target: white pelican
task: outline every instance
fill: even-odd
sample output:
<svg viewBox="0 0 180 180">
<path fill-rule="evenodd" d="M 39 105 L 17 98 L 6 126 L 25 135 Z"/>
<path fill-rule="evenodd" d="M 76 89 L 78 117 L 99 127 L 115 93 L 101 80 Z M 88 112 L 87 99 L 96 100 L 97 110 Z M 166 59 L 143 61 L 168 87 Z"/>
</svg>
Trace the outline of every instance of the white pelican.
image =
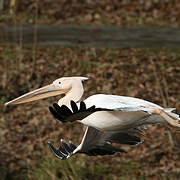
<svg viewBox="0 0 180 180">
<path fill-rule="evenodd" d="M 72 122 L 77 120 L 81 123 L 87 126 L 84 136 L 80 144 L 77 148 L 70 140 L 69 145 L 61 138 L 61 146 L 57 149 L 49 142 L 49 146 L 56 156 L 61 159 L 65 159 L 77 153 L 85 153 L 89 155 L 96 155 L 113 154 L 116 152 L 123 152 L 124 150 L 116 148 L 111 145 L 112 142 L 123 144 L 136 145 L 142 142 L 139 137 L 133 135 L 134 132 L 144 132 L 140 129 L 148 124 L 162 123 L 166 125 L 169 124 L 175 127 L 180 127 L 180 116 L 172 112 L 176 108 L 164 108 L 158 105 L 138 98 L 122 96 L 101 94 L 92 95 L 83 101 L 85 102 L 80 102 L 82 96 L 84 92 L 82 81 L 89 79 L 85 77 L 64 77 L 56 80 L 51 84 L 33 91 L 32 91 L 6 103 L 5 106 L 15 104 L 20 104 L 61 94 L 65 96 L 59 100 L 58 103 L 49 108 L 54 117 L 62 122 Z"/>
</svg>

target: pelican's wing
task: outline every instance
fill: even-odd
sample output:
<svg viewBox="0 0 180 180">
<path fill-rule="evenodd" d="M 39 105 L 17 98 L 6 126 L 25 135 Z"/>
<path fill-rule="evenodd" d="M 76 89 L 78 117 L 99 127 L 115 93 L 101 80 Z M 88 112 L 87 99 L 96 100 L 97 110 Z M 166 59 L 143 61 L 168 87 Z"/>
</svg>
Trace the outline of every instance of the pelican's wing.
<svg viewBox="0 0 180 180">
<path fill-rule="evenodd" d="M 107 110 L 108 112 L 108 109 L 96 108 L 95 105 L 90 106 L 92 107 L 87 108 L 86 105 L 83 101 L 80 102 L 79 109 L 77 105 L 74 101 L 71 101 L 71 107 L 72 111 L 66 106 L 64 105 L 60 106 L 56 103 L 53 104 L 53 106 L 50 106 L 49 109 L 51 113 L 55 118 L 64 123 L 67 122 L 72 122 L 77 120 L 81 120 L 93 113 L 97 111 Z"/>
<path fill-rule="evenodd" d="M 65 140 L 61 140 L 61 145 L 57 150 L 50 142 L 49 145 L 51 150 L 55 155 L 57 157 L 63 160 L 68 158 L 77 153 L 82 153 L 86 154 L 90 156 L 103 155 L 111 155 L 116 153 L 117 152 L 126 152 L 122 149 L 121 149 L 114 147 L 111 143 L 125 144 L 130 145 L 137 145 L 142 142 L 140 138 L 136 136 L 127 133 L 119 132 L 115 133 L 111 133 L 103 132 L 91 127 L 87 127 L 83 138 L 81 143 L 77 148 L 71 141 L 69 144 L 64 141 Z"/>
<path fill-rule="evenodd" d="M 123 119 L 124 114 L 126 116 L 130 114 L 132 118 L 127 120 L 129 121 L 142 118 L 141 116 L 145 116 L 152 115 L 149 119 L 148 123 L 152 123 L 167 122 L 173 126 L 178 127 L 180 127 L 180 120 L 179 116 L 171 111 L 175 109 L 174 108 L 170 108 L 166 109 L 160 106 L 150 102 L 141 99 L 130 97 L 111 95 L 110 95 L 99 94 L 88 97 L 85 101 L 80 103 L 80 107 L 79 110 L 75 102 L 71 101 L 72 112 L 67 106 L 63 105 L 60 107 L 56 104 L 49 108 L 54 117 L 62 122 L 72 122 L 78 120 L 82 120 L 89 116 L 89 115 L 93 114 L 90 118 L 90 122 L 88 118 L 86 120 L 91 124 L 83 123 L 89 126 L 91 126 L 93 120 L 94 121 L 98 122 L 93 118 L 95 115 L 94 113 L 99 111 L 119 111 L 119 114 L 116 113 L 119 118 Z M 102 118 L 101 113 L 98 114 L 96 113 L 96 116 L 100 115 L 100 118 Z"/>
<path fill-rule="evenodd" d="M 117 152 L 126 152 L 122 149 L 117 148 L 113 146 L 112 147 L 112 143 L 124 144 L 131 145 L 136 145 L 140 143 L 141 143 L 141 139 L 139 137 L 123 132 L 106 132 L 100 131 L 92 127 L 88 127 L 84 137 L 80 152 L 85 153 L 89 155 L 102 155 L 113 154 Z"/>
<path fill-rule="evenodd" d="M 160 109 L 162 109 L 164 108 L 160 106 L 151 102 L 141 99 L 132 97 L 122 96 L 112 95 L 100 94 L 96 94 L 89 97 L 84 101 L 87 106 L 88 107 L 94 105 L 97 107 L 95 108 L 113 109 L 122 109 L 130 107 L 128 108 L 133 108 L 138 107 L 136 108 L 143 107 L 152 107 Z"/>
<path fill-rule="evenodd" d="M 138 98 L 123 96 L 110 95 L 102 94 L 97 94 L 89 97 L 84 101 L 87 107 L 92 106 L 92 104 L 95 105 L 96 108 L 103 109 L 108 109 L 120 111 L 129 112 L 134 112 L 138 111 L 145 112 L 151 115 L 152 113 L 154 119 L 154 117 L 159 118 L 161 122 L 166 122 L 173 126 L 178 127 L 180 127 L 180 118 L 178 114 L 171 112 L 176 109 L 174 108 L 164 108 L 158 105 L 148 101 L 143 100 Z"/>
</svg>

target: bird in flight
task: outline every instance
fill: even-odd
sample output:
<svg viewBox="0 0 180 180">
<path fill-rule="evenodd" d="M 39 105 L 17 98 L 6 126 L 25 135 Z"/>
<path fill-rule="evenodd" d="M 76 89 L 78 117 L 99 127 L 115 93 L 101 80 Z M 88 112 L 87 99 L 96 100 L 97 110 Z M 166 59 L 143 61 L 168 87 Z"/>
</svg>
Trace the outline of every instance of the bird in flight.
<svg viewBox="0 0 180 180">
<path fill-rule="evenodd" d="M 84 92 L 83 81 L 89 79 L 85 77 L 64 77 L 56 80 L 51 84 L 41 88 L 32 91 L 6 103 L 5 106 L 9 105 L 25 103 L 57 95 L 63 94 L 65 96 L 48 108 L 54 117 L 63 123 L 76 121 L 86 125 L 86 130 L 80 144 L 76 147 L 71 141 L 67 142 L 61 138 L 61 145 L 56 149 L 53 144 L 49 142 L 49 147 L 56 156 L 61 159 L 66 159 L 77 153 L 84 153 L 88 155 L 111 155 L 117 152 L 125 152 L 125 151 L 112 145 L 112 143 L 132 145 L 139 145 L 142 141 L 139 137 L 134 134 L 139 133 L 144 134 L 145 125 L 161 123 L 167 126 L 168 124 L 175 127 L 180 127 L 180 119 L 179 115 L 172 112 L 175 108 L 164 108 L 156 104 L 138 98 L 123 96 L 100 94 L 96 94 L 89 97 L 83 101 L 81 101 Z"/>
</svg>

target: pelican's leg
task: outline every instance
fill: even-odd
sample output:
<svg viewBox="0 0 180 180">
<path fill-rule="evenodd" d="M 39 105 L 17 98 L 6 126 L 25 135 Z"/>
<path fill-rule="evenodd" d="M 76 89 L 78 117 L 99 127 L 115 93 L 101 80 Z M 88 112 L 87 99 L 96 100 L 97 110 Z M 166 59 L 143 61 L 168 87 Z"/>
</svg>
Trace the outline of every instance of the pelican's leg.
<svg viewBox="0 0 180 180">
<path fill-rule="evenodd" d="M 158 109 L 154 109 L 153 113 L 161 116 L 162 118 L 163 116 L 163 120 L 164 119 L 171 125 L 175 127 L 180 127 L 180 118 L 176 117 L 178 118 L 172 116 L 168 113 L 163 110 Z"/>
</svg>

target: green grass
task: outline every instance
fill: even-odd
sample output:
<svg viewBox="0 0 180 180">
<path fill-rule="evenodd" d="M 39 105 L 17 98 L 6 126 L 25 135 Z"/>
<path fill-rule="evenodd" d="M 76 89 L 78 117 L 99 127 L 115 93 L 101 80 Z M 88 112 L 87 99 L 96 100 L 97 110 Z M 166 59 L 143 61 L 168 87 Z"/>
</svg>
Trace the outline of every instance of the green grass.
<svg viewBox="0 0 180 180">
<path fill-rule="evenodd" d="M 133 176 L 136 171 L 138 171 L 138 165 L 134 163 L 126 162 L 120 162 L 119 166 L 111 166 L 107 164 L 97 163 L 92 162 L 93 157 L 92 157 L 77 155 L 66 160 L 61 160 L 56 158 L 56 157 L 47 155 L 49 156 L 40 160 L 36 165 L 30 174 L 30 179 L 47 180 L 62 180 L 60 179 L 67 180 L 79 180 L 84 179 L 82 180 L 95 179 L 93 178 L 106 180 L 113 179 L 118 175 L 120 179 L 123 179 L 130 176 L 134 177 Z"/>
<path fill-rule="evenodd" d="M 1 175 L 0 180 L 5 180 L 7 173 L 7 169 L 3 167 L 0 167 L 0 173 Z"/>
<path fill-rule="evenodd" d="M 101 176 L 108 172 L 106 167 L 94 167 L 95 169 L 92 169 L 91 165 L 86 161 L 83 160 L 83 157 L 82 159 L 78 159 L 78 157 L 73 157 L 69 159 L 62 161 L 54 157 L 48 157 L 39 161 L 36 168 L 32 171 L 31 176 L 32 179 L 47 180 L 51 179 L 53 180 L 57 180 L 61 179 L 66 180 L 70 180 L 87 179 L 92 176 L 95 171 L 98 176 Z M 95 168 L 98 171 L 96 172 Z"/>
</svg>

